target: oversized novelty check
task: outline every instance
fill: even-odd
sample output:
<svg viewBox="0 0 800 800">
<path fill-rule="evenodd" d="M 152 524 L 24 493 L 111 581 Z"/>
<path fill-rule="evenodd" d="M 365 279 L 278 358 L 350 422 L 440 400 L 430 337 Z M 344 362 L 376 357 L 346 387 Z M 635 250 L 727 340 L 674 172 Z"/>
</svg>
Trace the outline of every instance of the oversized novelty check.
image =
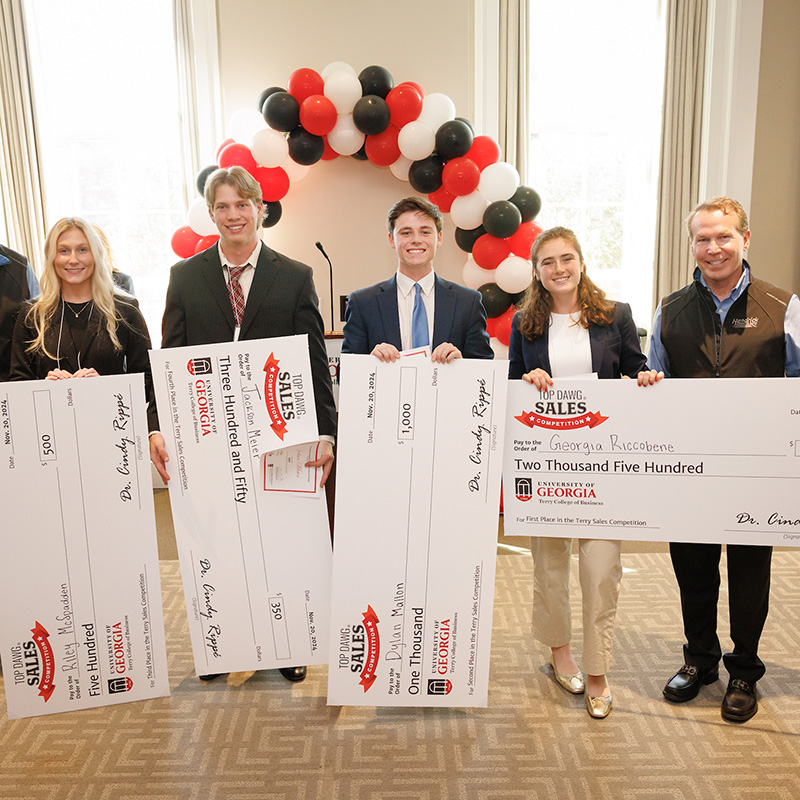
<svg viewBox="0 0 800 800">
<path fill-rule="evenodd" d="M 143 383 L 142 374 L 56 381 L 0 383 L 0 505 L 3 517 L 0 568 L 0 648 L 9 719 L 127 702 L 169 694 Z"/>
<path fill-rule="evenodd" d="M 169 487 L 196 671 L 205 674 L 327 662 L 331 548 L 326 503 L 316 475 L 303 474 L 302 466 L 315 453 L 318 434 L 306 335 L 151 351 L 151 357 L 161 429 L 169 455 Z M 292 452 L 271 454 L 288 447 Z"/>
<path fill-rule="evenodd" d="M 328 693 L 328 704 L 387 706 L 485 706 L 487 702 L 507 365 L 489 361 L 459 360 L 442 367 L 421 356 L 384 364 L 371 356 L 342 355 L 339 430 L 339 452 Z"/>
<path fill-rule="evenodd" d="M 510 381 L 506 435 L 504 480 L 505 530 L 506 534 L 617 539 L 779 545 L 800 545 L 800 382 L 792 379 L 665 379 L 653 387 L 642 388 L 628 380 L 557 380 L 549 391 L 541 394 L 532 386 L 521 381 Z"/>
</svg>

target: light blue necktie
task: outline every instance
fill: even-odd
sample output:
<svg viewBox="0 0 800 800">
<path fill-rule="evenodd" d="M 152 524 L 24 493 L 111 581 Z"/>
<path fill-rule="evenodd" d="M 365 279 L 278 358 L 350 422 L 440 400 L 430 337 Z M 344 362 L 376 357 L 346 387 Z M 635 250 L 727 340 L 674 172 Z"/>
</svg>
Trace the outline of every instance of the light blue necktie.
<svg viewBox="0 0 800 800">
<path fill-rule="evenodd" d="M 412 316 L 412 349 L 420 348 L 429 345 L 429 334 L 427 313 L 423 299 L 421 295 L 421 287 L 419 283 L 415 283 L 415 298 Z"/>
</svg>

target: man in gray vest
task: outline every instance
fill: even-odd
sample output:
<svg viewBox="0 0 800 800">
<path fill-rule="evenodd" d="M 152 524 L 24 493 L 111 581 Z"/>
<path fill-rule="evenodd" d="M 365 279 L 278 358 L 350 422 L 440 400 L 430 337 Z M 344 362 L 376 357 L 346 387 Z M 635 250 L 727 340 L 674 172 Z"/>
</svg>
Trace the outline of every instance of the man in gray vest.
<svg viewBox="0 0 800 800">
<path fill-rule="evenodd" d="M 698 205 L 686 220 L 692 252 L 697 265 L 692 283 L 662 300 L 655 313 L 648 363 L 649 368 L 662 371 L 666 377 L 692 378 L 793 377 L 800 375 L 800 301 L 797 296 L 753 276 L 745 257 L 751 238 L 746 214 L 740 204 L 729 197 L 715 197 Z M 724 720 L 744 723 L 757 712 L 756 684 L 766 670 L 756 651 L 768 612 L 772 547 L 727 544 L 730 621 L 733 652 L 722 655 L 717 629 L 721 544 L 670 543 L 670 553 L 680 591 L 685 636 L 684 665 L 666 684 L 662 694 L 671 702 L 684 702 L 696 697 L 701 687 L 718 680 L 721 657 L 731 678 L 720 709 Z"/>
</svg>

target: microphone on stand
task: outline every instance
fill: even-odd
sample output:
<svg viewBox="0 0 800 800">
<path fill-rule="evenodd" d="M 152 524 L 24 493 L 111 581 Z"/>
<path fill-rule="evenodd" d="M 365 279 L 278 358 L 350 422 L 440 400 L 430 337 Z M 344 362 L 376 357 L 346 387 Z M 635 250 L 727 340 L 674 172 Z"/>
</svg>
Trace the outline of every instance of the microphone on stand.
<svg viewBox="0 0 800 800">
<path fill-rule="evenodd" d="M 331 260 L 328 256 L 323 247 L 320 241 L 316 241 L 315 245 L 327 261 L 329 265 L 330 287 L 330 305 L 331 327 L 332 333 L 335 329 L 334 312 L 333 274 L 333 269 Z"/>
</svg>

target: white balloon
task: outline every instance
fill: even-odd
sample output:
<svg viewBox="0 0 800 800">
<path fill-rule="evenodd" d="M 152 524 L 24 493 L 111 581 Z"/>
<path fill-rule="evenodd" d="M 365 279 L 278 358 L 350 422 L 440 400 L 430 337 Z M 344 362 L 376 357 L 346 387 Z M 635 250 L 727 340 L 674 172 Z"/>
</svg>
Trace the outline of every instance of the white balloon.
<svg viewBox="0 0 800 800">
<path fill-rule="evenodd" d="M 407 124 L 401 128 L 398 137 L 398 145 L 402 155 L 412 161 L 424 159 L 431 155 L 435 146 L 435 131 L 428 123 L 417 120 Z"/>
<path fill-rule="evenodd" d="M 326 81 L 330 75 L 336 72 L 347 72 L 353 75 L 356 75 L 355 69 L 346 62 L 337 61 L 330 63 L 322 70 L 320 74 L 324 81 Z"/>
<path fill-rule="evenodd" d="M 490 345 L 494 353 L 496 360 L 508 360 L 509 347 L 501 342 L 495 337 L 490 337 Z"/>
<path fill-rule="evenodd" d="M 481 173 L 478 191 L 489 203 L 497 201 L 508 200 L 516 191 L 520 184 L 520 177 L 516 168 L 506 162 L 500 162 L 487 166 Z"/>
<path fill-rule="evenodd" d="M 482 195 L 477 191 L 467 195 L 459 196 L 453 201 L 450 212 L 451 218 L 456 226 L 466 230 L 471 230 L 477 228 L 482 222 L 484 212 L 488 204 Z"/>
<path fill-rule="evenodd" d="M 264 128 L 256 133 L 250 141 L 250 150 L 257 163 L 268 168 L 273 168 L 281 166 L 288 156 L 288 142 L 285 136 L 281 133 L 268 128 Z"/>
<path fill-rule="evenodd" d="M 495 283 L 495 270 L 486 270 L 475 263 L 471 254 L 470 254 L 462 270 L 462 279 L 465 286 L 477 290 L 482 286 L 488 283 Z"/>
<path fill-rule="evenodd" d="M 208 208 L 204 198 L 196 198 L 189 208 L 187 222 L 194 232 L 201 236 L 206 236 L 219 233 L 212 219 L 210 218 Z"/>
<path fill-rule="evenodd" d="M 239 143 L 246 144 L 251 141 L 256 132 L 267 127 L 263 117 L 257 110 L 249 108 L 243 108 L 238 110 L 232 115 L 229 125 L 229 136 Z"/>
<path fill-rule="evenodd" d="M 327 137 L 329 144 L 334 151 L 341 155 L 350 156 L 357 152 L 363 146 L 365 139 L 365 135 L 355 127 L 353 120 L 352 114 L 342 114 L 337 117 L 337 122 Z"/>
<path fill-rule="evenodd" d="M 299 182 L 305 178 L 310 170 L 311 166 L 298 164 L 290 157 L 288 157 L 281 166 L 285 170 L 292 184 Z"/>
<path fill-rule="evenodd" d="M 362 97 L 362 86 L 356 75 L 345 71 L 339 71 L 332 74 L 325 80 L 323 93 L 334 105 L 338 114 L 351 114 L 357 101 Z"/>
<path fill-rule="evenodd" d="M 444 123 L 455 118 L 456 112 L 455 106 L 453 102 L 447 95 L 440 93 L 433 93 L 426 96 L 423 100 L 422 110 L 419 117 L 419 121 L 425 122 L 435 131 Z"/>
<path fill-rule="evenodd" d="M 532 265 L 530 261 L 519 256 L 511 255 L 501 262 L 494 271 L 496 275 L 496 282 L 499 287 L 510 294 L 515 294 L 527 289 L 532 279 Z"/>
<path fill-rule="evenodd" d="M 394 163 L 389 166 L 390 170 L 395 177 L 402 181 L 408 181 L 409 169 L 413 161 L 411 161 L 401 154 Z"/>
</svg>

